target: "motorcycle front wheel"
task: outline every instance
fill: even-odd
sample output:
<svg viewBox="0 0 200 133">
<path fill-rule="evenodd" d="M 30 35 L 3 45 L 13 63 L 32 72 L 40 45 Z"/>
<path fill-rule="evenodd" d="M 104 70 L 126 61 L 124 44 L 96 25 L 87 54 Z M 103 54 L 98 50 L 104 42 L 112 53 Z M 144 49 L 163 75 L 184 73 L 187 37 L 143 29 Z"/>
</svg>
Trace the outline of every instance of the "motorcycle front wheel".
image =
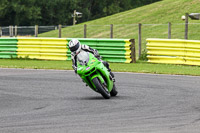
<svg viewBox="0 0 200 133">
<path fill-rule="evenodd" d="M 108 90 L 106 90 L 108 89 L 104 87 L 97 77 L 93 79 L 92 80 L 92 81 L 96 87 L 98 91 L 105 99 L 109 99 L 110 98 L 110 94 Z"/>
</svg>

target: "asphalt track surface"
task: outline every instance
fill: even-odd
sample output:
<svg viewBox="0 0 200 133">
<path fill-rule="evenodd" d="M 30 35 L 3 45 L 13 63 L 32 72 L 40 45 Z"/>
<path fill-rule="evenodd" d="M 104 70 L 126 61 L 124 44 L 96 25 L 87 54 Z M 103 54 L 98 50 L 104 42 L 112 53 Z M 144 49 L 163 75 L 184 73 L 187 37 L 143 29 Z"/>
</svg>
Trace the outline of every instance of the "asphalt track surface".
<svg viewBox="0 0 200 133">
<path fill-rule="evenodd" d="M 53 70 L 34 70 L 12 69 L 0 69 L 0 133 L 200 133 L 200 77 L 194 76 L 184 76 L 162 75 L 127 73 L 115 73 L 116 77 L 116 85 L 119 91 L 119 95 L 108 100 L 103 99 L 102 96 L 94 92 L 84 85 L 79 77 L 75 75 L 73 71 Z"/>
</svg>

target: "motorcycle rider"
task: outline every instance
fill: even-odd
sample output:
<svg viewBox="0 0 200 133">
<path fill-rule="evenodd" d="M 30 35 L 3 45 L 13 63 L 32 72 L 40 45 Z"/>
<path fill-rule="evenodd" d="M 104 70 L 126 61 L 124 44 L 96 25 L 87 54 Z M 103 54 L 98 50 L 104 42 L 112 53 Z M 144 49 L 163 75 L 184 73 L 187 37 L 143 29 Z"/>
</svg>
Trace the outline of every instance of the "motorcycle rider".
<svg viewBox="0 0 200 133">
<path fill-rule="evenodd" d="M 81 50 L 85 50 L 84 51 L 92 53 L 96 58 L 104 64 L 110 73 L 111 76 L 114 81 L 115 81 L 114 78 L 114 74 L 112 73 L 110 68 L 109 67 L 109 63 L 105 61 L 101 60 L 101 57 L 96 49 L 93 49 L 86 45 L 81 44 L 77 39 L 72 39 L 69 43 L 68 45 L 71 52 L 72 66 L 76 74 L 77 72 L 77 56 L 80 52 Z"/>
</svg>

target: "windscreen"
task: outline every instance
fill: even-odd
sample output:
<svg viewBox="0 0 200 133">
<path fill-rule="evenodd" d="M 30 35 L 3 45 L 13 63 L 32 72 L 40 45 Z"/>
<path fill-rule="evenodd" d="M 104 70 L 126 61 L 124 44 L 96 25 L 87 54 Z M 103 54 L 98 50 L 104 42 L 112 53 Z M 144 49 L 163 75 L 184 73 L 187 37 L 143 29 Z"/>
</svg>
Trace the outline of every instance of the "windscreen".
<svg viewBox="0 0 200 133">
<path fill-rule="evenodd" d="M 89 53 L 82 50 L 77 56 L 77 59 L 81 66 L 82 65 L 86 65 L 88 63 L 89 59 Z"/>
</svg>

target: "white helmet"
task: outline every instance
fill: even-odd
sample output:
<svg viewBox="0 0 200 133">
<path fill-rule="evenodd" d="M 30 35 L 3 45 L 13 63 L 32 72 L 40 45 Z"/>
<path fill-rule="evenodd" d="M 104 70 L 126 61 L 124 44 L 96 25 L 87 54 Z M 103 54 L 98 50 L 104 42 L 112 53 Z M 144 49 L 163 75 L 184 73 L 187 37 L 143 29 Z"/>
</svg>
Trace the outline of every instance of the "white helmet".
<svg viewBox="0 0 200 133">
<path fill-rule="evenodd" d="M 79 53 L 81 49 L 81 45 L 79 41 L 76 39 L 72 39 L 69 43 L 69 48 L 71 52 L 75 52 L 77 55 Z"/>
</svg>

